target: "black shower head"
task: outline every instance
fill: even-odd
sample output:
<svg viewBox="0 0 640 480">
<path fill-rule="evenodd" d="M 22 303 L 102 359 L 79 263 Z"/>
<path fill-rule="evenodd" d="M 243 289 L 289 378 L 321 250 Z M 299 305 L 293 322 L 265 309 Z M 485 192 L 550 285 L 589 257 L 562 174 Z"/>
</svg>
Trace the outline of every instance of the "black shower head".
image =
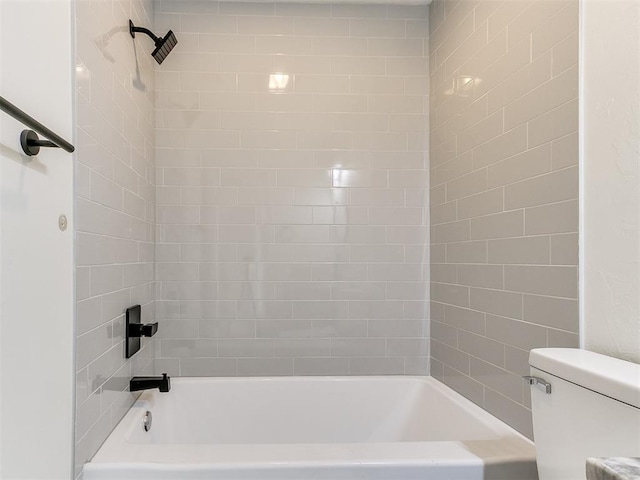
<svg viewBox="0 0 640 480">
<path fill-rule="evenodd" d="M 152 53 L 152 55 L 158 64 L 162 64 L 162 63 L 176 45 L 178 43 L 174 34 L 171 30 L 162 38 L 158 37 L 149 30 L 145 28 L 134 26 L 133 22 L 129 19 L 129 28 L 131 36 L 135 38 L 135 32 L 143 33 L 151 37 L 154 41 L 156 47 Z"/>
<path fill-rule="evenodd" d="M 177 44 L 177 40 L 173 32 L 171 30 L 160 40 L 160 42 L 156 42 L 156 47 L 152 54 L 152 55 L 158 64 L 163 64 L 162 63 L 175 46 Z"/>
</svg>

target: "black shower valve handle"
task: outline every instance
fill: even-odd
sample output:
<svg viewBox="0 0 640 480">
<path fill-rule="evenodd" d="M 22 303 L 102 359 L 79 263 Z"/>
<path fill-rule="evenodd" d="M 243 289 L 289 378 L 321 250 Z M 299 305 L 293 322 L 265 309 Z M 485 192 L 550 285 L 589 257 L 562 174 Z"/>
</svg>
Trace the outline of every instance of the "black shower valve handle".
<svg viewBox="0 0 640 480">
<path fill-rule="evenodd" d="M 157 332 L 158 328 L 158 322 L 147 324 L 129 324 L 128 337 L 150 337 L 154 336 Z"/>
</svg>

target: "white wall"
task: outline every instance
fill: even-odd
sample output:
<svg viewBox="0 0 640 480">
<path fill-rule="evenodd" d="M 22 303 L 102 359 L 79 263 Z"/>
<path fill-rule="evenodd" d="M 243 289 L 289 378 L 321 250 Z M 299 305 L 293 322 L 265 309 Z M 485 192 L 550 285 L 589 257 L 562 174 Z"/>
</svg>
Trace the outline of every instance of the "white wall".
<svg viewBox="0 0 640 480">
<path fill-rule="evenodd" d="M 640 228 L 640 30 L 640 3 L 636 0 L 584 0 L 582 13 L 583 57 L 582 127 L 583 163 L 583 282 L 581 296 L 583 300 L 584 348 L 640 363 Z"/>
<path fill-rule="evenodd" d="M 4 480 L 17 478 L 40 479 L 69 479 L 72 471 L 73 413 L 73 155 L 57 149 L 43 149 L 38 157 L 30 159 L 21 152 L 18 139 L 23 126 L 0 112 L 0 332 L 0 477 Z M 41 1 L 0 0 L 0 94 L 67 139 L 72 137 L 73 128 L 71 0 Z M 64 212 L 71 221 L 65 233 L 58 229 L 58 216 Z"/>
</svg>

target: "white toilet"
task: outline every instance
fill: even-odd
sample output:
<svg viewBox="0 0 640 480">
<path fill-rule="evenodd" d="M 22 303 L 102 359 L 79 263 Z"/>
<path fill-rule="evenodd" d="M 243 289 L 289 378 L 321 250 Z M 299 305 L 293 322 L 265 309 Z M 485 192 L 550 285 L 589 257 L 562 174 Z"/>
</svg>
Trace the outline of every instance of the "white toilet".
<svg viewBox="0 0 640 480">
<path fill-rule="evenodd" d="M 534 437 L 537 453 L 537 462 L 540 480 L 584 480 L 586 459 L 590 457 L 640 457 L 640 365 L 624 361 L 585 350 L 560 348 L 532 349 L 530 356 L 531 376 L 527 378 L 531 386 L 531 398 L 533 414 Z"/>
</svg>

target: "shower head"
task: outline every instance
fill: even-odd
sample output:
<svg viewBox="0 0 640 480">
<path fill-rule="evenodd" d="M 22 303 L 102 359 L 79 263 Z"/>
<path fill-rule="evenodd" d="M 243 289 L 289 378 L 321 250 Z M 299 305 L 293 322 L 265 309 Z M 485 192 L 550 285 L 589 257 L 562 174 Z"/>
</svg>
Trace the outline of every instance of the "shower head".
<svg viewBox="0 0 640 480">
<path fill-rule="evenodd" d="M 176 45 L 178 43 L 174 33 L 170 30 L 164 37 L 160 38 L 147 29 L 142 27 L 136 27 L 130 19 L 129 21 L 129 30 L 132 37 L 135 38 L 135 33 L 137 32 L 146 34 L 153 39 L 156 47 L 152 53 L 152 55 L 158 64 L 162 64 L 165 59 Z"/>
<path fill-rule="evenodd" d="M 156 47 L 152 54 L 152 55 L 158 64 L 163 64 L 162 63 L 175 46 L 177 44 L 177 40 L 173 32 L 171 30 L 160 40 L 160 42 L 156 42 Z"/>
</svg>

